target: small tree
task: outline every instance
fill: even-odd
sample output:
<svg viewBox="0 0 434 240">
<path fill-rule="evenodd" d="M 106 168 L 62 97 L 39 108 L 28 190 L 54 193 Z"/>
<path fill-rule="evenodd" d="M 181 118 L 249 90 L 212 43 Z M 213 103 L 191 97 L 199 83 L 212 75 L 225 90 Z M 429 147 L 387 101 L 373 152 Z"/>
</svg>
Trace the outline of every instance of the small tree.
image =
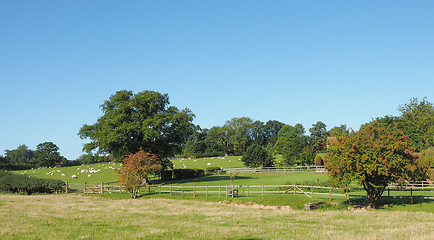
<svg viewBox="0 0 434 240">
<path fill-rule="evenodd" d="M 255 144 L 254 144 L 250 146 L 249 146 L 244 154 L 243 153 L 242 160 L 246 166 L 251 167 L 265 167 L 272 166 L 273 160 L 273 158 L 269 152 L 263 147 L 259 145 Z"/>
<path fill-rule="evenodd" d="M 385 126 L 378 122 L 372 122 L 364 126 L 357 132 L 353 132 L 347 137 L 337 137 L 336 141 L 329 145 L 325 165 L 333 184 L 344 189 L 348 189 L 351 182 L 354 181 L 363 186 L 367 194 L 371 207 L 376 207 L 377 203 L 386 187 L 393 182 L 403 183 L 405 181 L 415 181 L 425 179 L 428 171 L 428 164 L 413 156 L 413 150 L 410 146 L 407 135 L 405 135 L 403 130 L 398 129 L 397 124 Z"/>
<path fill-rule="evenodd" d="M 117 169 L 119 176 L 119 180 L 121 184 L 130 194 L 132 198 L 137 198 L 140 191 L 140 187 L 145 186 L 148 182 L 148 174 L 152 173 L 156 173 L 162 169 L 159 158 L 155 155 L 147 153 L 142 150 L 134 154 L 128 154 L 126 158 L 123 161 L 121 168 Z"/>
</svg>

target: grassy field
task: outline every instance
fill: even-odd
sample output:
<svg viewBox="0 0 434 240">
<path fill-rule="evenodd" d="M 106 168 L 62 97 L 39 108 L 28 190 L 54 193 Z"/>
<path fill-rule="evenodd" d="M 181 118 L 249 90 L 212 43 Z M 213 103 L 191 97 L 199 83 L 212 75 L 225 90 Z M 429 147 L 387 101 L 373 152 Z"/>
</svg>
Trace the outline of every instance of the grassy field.
<svg viewBox="0 0 434 240">
<path fill-rule="evenodd" d="M 434 239 L 434 214 L 423 212 L 412 213 L 408 212 L 373 211 L 302 211 L 286 209 L 267 209 L 261 206 L 230 205 L 213 202 L 155 198 L 127 199 L 114 199 L 70 194 L 25 196 L 21 195 L 8 195 L 0 194 L 0 218 L 3 222 L 0 226 L 0 239 Z"/>
<path fill-rule="evenodd" d="M 242 156 L 230 156 L 228 157 L 215 157 L 199 158 L 193 159 L 187 158 L 175 159 L 171 160 L 174 164 L 175 169 L 176 168 L 190 168 L 205 169 L 210 166 L 214 167 L 231 168 L 239 168 L 246 167 L 242 161 L 241 160 Z"/>
<path fill-rule="evenodd" d="M 18 174 L 24 173 L 28 176 L 46 179 L 56 179 L 73 183 L 81 183 L 85 182 L 93 184 L 104 182 L 113 182 L 118 181 L 118 177 L 116 171 L 113 169 L 119 167 L 119 163 L 97 163 L 99 164 L 94 164 L 68 167 L 50 168 L 32 169 L 28 170 L 12 171 Z M 78 177 L 76 179 L 72 179 L 72 175 L 76 175 Z"/>
</svg>

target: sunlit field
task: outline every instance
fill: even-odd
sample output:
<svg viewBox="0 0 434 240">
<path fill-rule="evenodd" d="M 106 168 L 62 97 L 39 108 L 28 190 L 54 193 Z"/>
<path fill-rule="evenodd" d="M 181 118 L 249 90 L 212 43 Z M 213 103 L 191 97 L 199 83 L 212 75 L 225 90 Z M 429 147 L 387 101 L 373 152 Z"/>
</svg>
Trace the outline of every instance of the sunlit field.
<svg viewBox="0 0 434 240">
<path fill-rule="evenodd" d="M 303 211 L 287 209 L 266 209 L 260 206 L 230 205 L 222 203 L 186 200 L 153 198 L 129 199 L 112 199 L 72 194 L 44 195 L 25 196 L 21 195 L 6 195 L 0 194 L 0 218 L 3 222 L 0 226 L 0 239 L 146 239 L 434 239 L 434 214 L 423 212 L 414 213 L 404 212 L 374 211 Z"/>
</svg>

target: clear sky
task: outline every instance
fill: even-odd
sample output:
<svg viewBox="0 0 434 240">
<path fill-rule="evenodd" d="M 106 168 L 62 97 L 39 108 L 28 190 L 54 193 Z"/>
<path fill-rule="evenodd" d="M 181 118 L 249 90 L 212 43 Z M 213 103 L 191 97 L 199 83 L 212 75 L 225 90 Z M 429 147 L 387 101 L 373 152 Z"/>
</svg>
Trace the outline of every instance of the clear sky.
<svg viewBox="0 0 434 240">
<path fill-rule="evenodd" d="M 411 97 L 426 98 L 429 102 L 434 102 L 434 1 L 319 1 L 253 1 L 222 0 L 174 1 L 79 1 L 20 1 L 0 1 L 0 154 L 24 144 L 34 150 L 39 143 L 50 141 L 60 147 L 60 154 L 72 160 L 81 155 L 83 142 L 77 134 L 83 124 L 94 124 L 101 113 L 99 105 L 118 90 L 131 90 L 136 93 L 147 89 L 168 94 L 172 105 L 181 109 L 190 108 L 196 116 L 194 123 L 204 128 L 222 125 L 233 117 L 247 117 L 261 121 L 276 120 L 292 125 L 301 123 L 307 131 L 317 121 L 325 122 L 328 129 L 344 123 L 355 130 L 374 118 L 389 115 L 399 116 L 398 106 L 409 102 Z"/>
</svg>

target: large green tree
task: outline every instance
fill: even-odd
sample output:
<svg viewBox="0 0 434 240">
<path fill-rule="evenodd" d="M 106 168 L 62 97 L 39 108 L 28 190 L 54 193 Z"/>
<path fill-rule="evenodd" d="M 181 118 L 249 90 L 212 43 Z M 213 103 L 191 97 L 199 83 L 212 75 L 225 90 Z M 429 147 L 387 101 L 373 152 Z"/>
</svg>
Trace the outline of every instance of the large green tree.
<svg viewBox="0 0 434 240">
<path fill-rule="evenodd" d="M 316 151 L 320 151 L 324 149 L 325 149 L 327 136 L 326 124 L 325 124 L 320 121 L 316 122 L 318 123 L 312 125 L 312 128 L 309 129 L 310 134 L 311 132 L 310 139 L 310 144 Z"/>
<path fill-rule="evenodd" d="M 36 150 L 34 153 L 34 157 L 32 161 L 35 166 L 38 167 L 51 167 L 61 165 L 66 159 L 60 155 L 58 146 L 51 142 L 45 142 L 37 145 Z"/>
<path fill-rule="evenodd" d="M 403 129 L 399 129 L 398 124 L 392 124 L 386 125 L 380 121 L 375 121 L 361 127 L 358 132 L 353 132 L 348 136 L 336 137 L 335 141 L 329 143 L 325 166 L 334 185 L 345 189 L 349 188 L 350 183 L 354 181 L 363 186 L 367 194 L 367 197 L 372 207 L 376 207 L 381 196 L 387 185 L 393 182 L 403 183 L 405 181 L 413 181 L 422 180 L 427 177 L 428 164 L 413 156 L 414 149 L 411 146 L 408 137 Z"/>
<path fill-rule="evenodd" d="M 170 106 L 168 94 L 163 94 L 153 91 L 143 91 L 133 95 L 133 91 L 122 90 L 113 95 L 100 106 L 103 114 L 94 125 L 84 125 L 79 132 L 79 136 L 83 139 L 90 139 L 91 141 L 84 146 L 84 150 L 88 152 L 95 150 L 104 154 L 113 154 L 117 160 L 121 159 L 128 153 L 135 153 L 141 150 L 157 155 L 162 158 L 181 152 L 182 147 L 187 137 L 192 131 L 194 127 L 192 123 L 194 115 L 189 109 L 178 110 L 178 107 Z"/>
<path fill-rule="evenodd" d="M 296 124 L 295 126 L 286 125 L 281 128 L 278 135 L 278 139 L 275 145 L 276 152 L 283 154 L 286 164 L 291 165 L 303 165 L 310 164 L 314 161 L 312 157 L 311 162 L 306 162 L 307 159 L 303 156 L 304 152 L 310 153 L 312 151 L 305 149 L 308 145 L 308 136 L 305 136 L 305 131 L 304 127 L 300 124 Z"/>
<path fill-rule="evenodd" d="M 402 114 L 400 118 L 402 124 L 407 133 L 410 137 L 412 145 L 416 148 L 416 151 L 420 151 L 434 145 L 434 108 L 433 104 L 427 101 L 426 98 L 420 100 L 417 98 L 412 98 L 409 103 L 400 106 L 399 110 Z"/>
</svg>

